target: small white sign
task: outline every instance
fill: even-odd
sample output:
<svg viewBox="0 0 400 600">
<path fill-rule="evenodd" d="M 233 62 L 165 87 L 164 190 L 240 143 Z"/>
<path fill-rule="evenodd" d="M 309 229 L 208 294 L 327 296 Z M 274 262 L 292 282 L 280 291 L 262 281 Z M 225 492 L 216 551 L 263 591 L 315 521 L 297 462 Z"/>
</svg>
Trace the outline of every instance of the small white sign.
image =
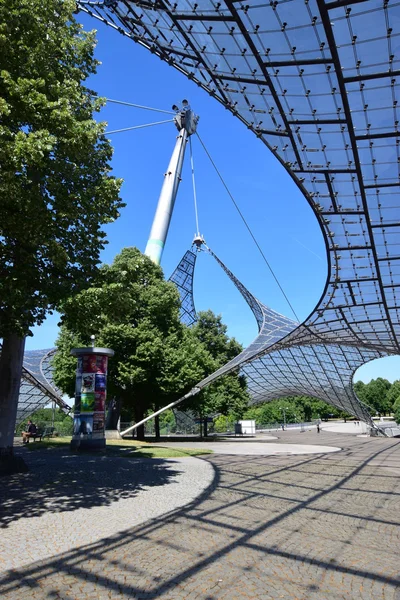
<svg viewBox="0 0 400 600">
<path fill-rule="evenodd" d="M 256 431 L 256 424 L 255 420 L 240 420 L 239 423 L 241 424 L 242 428 L 242 433 L 244 434 L 251 435 L 255 435 Z"/>
</svg>

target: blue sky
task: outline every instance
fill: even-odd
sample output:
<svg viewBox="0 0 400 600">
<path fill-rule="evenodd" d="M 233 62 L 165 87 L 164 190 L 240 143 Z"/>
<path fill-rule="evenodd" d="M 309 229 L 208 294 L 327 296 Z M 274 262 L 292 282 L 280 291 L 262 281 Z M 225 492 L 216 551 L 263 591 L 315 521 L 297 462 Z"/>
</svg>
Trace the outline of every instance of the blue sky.
<svg viewBox="0 0 400 600">
<path fill-rule="evenodd" d="M 88 83 L 100 96 L 168 110 L 184 98 L 189 100 L 193 109 L 200 117 L 198 132 L 217 165 L 300 319 L 305 319 L 318 302 L 324 287 L 327 271 L 324 242 L 317 222 L 308 204 L 286 172 L 262 143 L 223 107 L 185 77 L 133 42 L 82 13 L 79 17 L 85 28 L 98 30 L 97 58 L 101 61 L 97 74 Z M 124 246 L 135 246 L 144 251 L 169 158 L 175 143 L 176 131 L 173 122 L 110 136 L 114 147 L 113 167 L 115 175 L 124 179 L 121 194 L 127 204 L 118 221 L 107 227 L 108 244 L 102 254 L 102 261 L 109 263 Z M 294 318 L 288 305 L 253 242 L 197 139 L 193 137 L 193 146 L 200 230 L 209 246 L 255 296 L 275 310 Z M 197 310 L 211 309 L 222 316 L 230 334 L 246 345 L 255 337 L 257 331 L 254 317 L 239 293 L 211 257 L 201 252 L 197 262 L 194 292 Z M 195 231 L 194 206 L 189 157 L 187 152 L 182 179 L 162 263 L 166 278 L 170 275 L 184 253 L 190 247 Z M 168 115 L 108 103 L 100 115 L 100 119 L 108 122 L 108 131 L 167 119 Z M 355 376 L 366 381 L 379 376 L 393 380 L 400 377 L 400 357 L 389 357 L 362 367 Z M 58 315 L 53 315 L 27 339 L 27 349 L 47 348 L 53 346 L 57 335 Z"/>
</svg>

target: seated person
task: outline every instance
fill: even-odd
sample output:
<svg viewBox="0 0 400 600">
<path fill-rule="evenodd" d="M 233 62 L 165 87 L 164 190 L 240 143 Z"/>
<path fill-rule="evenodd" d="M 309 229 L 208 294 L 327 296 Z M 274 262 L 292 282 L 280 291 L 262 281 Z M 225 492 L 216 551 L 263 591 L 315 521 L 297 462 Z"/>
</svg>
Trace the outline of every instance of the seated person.
<svg viewBox="0 0 400 600">
<path fill-rule="evenodd" d="M 23 442 L 24 443 L 29 443 L 29 438 L 35 436 L 37 433 L 37 428 L 35 424 L 33 424 L 31 420 L 28 420 L 27 426 L 27 430 L 22 432 Z"/>
</svg>

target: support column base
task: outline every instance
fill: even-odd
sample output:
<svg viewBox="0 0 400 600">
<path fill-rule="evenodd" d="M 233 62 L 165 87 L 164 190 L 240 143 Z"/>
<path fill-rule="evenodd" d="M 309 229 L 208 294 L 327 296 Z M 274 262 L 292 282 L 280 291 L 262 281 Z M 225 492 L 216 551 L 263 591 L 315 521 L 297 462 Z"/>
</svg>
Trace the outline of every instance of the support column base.
<svg viewBox="0 0 400 600">
<path fill-rule="evenodd" d="M 105 430 L 105 437 L 106 439 L 117 440 L 122 439 L 122 438 L 119 431 L 115 429 L 116 430 L 108 429 L 110 430 Z"/>
<path fill-rule="evenodd" d="M 81 452 L 105 451 L 106 447 L 106 442 L 105 438 L 97 439 L 75 439 L 73 438 L 70 443 L 70 450 L 76 452 L 76 451 Z"/>
</svg>

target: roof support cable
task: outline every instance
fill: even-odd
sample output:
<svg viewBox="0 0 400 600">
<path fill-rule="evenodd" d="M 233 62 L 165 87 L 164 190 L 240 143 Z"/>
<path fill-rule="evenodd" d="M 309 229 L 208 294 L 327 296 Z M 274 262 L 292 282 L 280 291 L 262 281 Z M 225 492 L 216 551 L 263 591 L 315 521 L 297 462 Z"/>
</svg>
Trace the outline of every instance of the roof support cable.
<svg viewBox="0 0 400 600">
<path fill-rule="evenodd" d="M 145 124 L 114 130 L 110 131 L 106 131 L 104 135 L 109 135 L 122 132 L 134 130 L 149 127 L 166 123 L 169 123 L 174 121 L 173 119 L 169 119 L 167 120 Z"/>
<path fill-rule="evenodd" d="M 106 101 L 112 103 L 128 106 L 139 109 L 147 110 L 155 112 L 163 113 L 173 115 L 175 115 L 175 113 L 176 112 L 163 109 L 160 109 L 136 104 L 123 101 L 115 100 L 116 99 L 105 98 Z M 98 98 L 97 94 L 95 97 Z"/>
<path fill-rule="evenodd" d="M 215 163 L 202 140 L 197 131 L 196 134 L 203 148 L 216 172 L 225 189 L 234 205 L 239 215 L 250 235 L 268 268 L 279 288 L 285 299 L 296 319 L 299 323 L 301 322 L 286 294 L 276 275 L 259 244 L 257 240 L 245 218 L 217 167 Z"/>
<path fill-rule="evenodd" d="M 193 194 L 194 202 L 194 206 L 196 225 L 196 236 L 200 238 L 199 222 L 198 217 L 197 196 L 196 192 L 195 177 L 194 168 L 193 153 L 192 148 L 191 135 L 189 138 L 190 158 L 192 178 Z"/>
</svg>

